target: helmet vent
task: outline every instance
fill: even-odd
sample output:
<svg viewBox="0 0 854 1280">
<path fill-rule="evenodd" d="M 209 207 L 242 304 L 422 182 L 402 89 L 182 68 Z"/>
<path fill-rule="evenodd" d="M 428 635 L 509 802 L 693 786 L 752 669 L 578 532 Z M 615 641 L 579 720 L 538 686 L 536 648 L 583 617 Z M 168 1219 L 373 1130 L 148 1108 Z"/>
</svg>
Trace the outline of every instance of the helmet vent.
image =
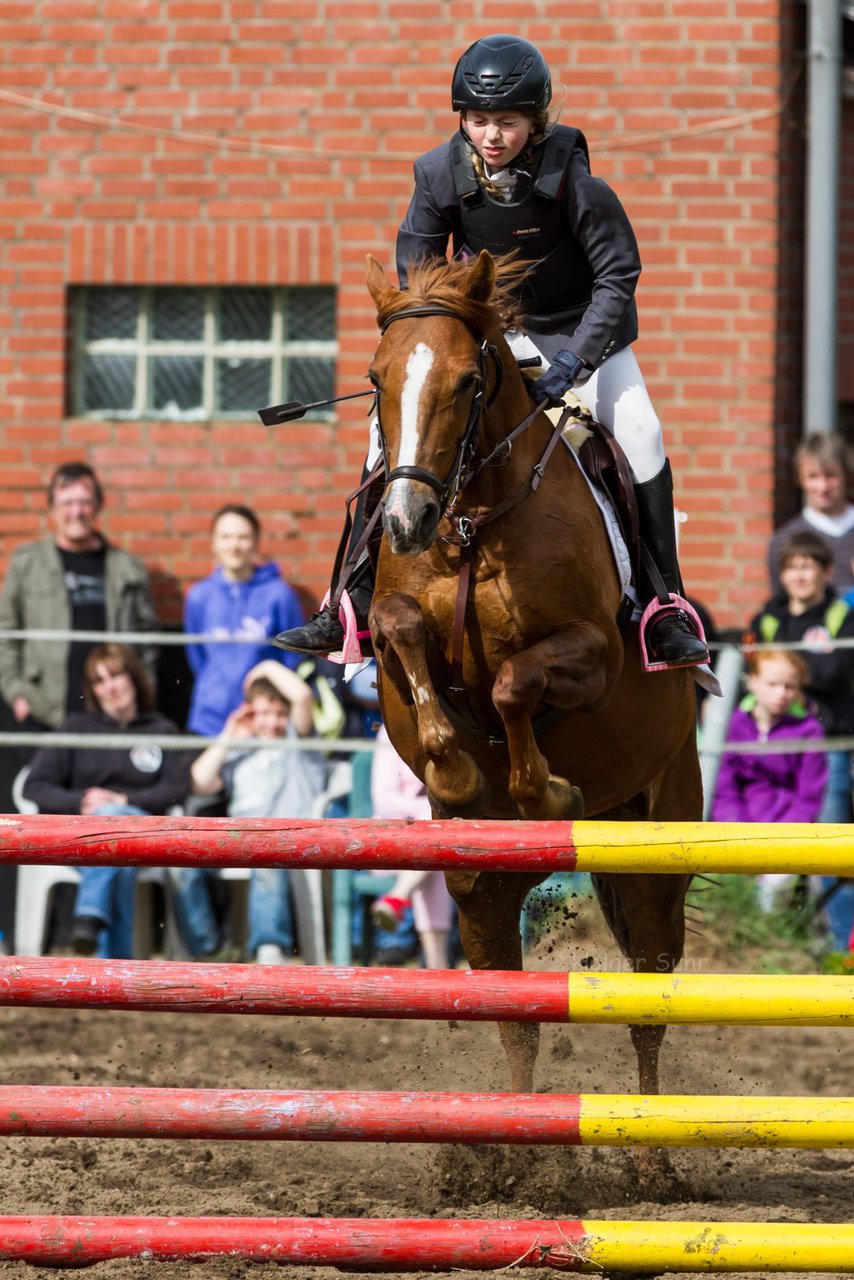
<svg viewBox="0 0 854 1280">
<path fill-rule="evenodd" d="M 524 70 L 519 70 L 503 76 L 497 73 L 483 73 L 479 76 L 470 71 L 465 74 L 465 79 L 472 90 L 476 93 L 484 93 L 497 97 L 501 97 L 511 93 L 524 77 Z"/>
</svg>

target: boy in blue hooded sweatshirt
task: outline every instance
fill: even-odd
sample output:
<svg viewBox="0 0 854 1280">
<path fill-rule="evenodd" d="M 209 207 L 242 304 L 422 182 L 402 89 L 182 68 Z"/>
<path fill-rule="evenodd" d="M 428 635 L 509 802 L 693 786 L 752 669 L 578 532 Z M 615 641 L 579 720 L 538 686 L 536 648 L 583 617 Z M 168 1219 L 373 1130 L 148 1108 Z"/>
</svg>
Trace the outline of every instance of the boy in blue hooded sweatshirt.
<svg viewBox="0 0 854 1280">
<path fill-rule="evenodd" d="M 212 551 L 218 566 L 211 575 L 189 588 L 185 604 L 184 628 L 187 633 L 234 637 L 237 643 L 195 644 L 187 645 L 187 657 L 195 679 L 187 725 L 188 731 L 213 737 L 222 732 L 227 716 L 243 702 L 243 682 L 247 672 L 264 659 L 273 658 L 294 669 L 301 659 L 273 647 L 270 639 L 284 628 L 300 624 L 305 616 L 295 591 L 285 583 L 276 563 L 258 563 L 260 520 L 251 507 L 229 503 L 218 510 L 212 520 Z"/>
</svg>

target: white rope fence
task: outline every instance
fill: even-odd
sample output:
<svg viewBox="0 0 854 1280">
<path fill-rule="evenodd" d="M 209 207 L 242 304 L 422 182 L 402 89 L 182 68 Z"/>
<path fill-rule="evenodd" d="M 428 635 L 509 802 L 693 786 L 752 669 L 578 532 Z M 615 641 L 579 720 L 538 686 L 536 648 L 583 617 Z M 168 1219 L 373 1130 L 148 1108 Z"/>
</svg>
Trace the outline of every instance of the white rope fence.
<svg viewBox="0 0 854 1280">
<path fill-rule="evenodd" d="M 230 738 L 185 734 L 163 736 L 125 733 L 81 734 L 49 730 L 39 731 L 0 731 L 0 747 L 44 747 L 86 749 L 124 749 L 131 740 L 134 745 L 155 745 L 166 751 L 201 751 L 214 743 L 230 748 L 353 754 L 357 752 L 376 750 L 371 738 L 304 738 L 295 740 L 284 738 Z M 0 632 L 0 642 L 33 640 L 59 642 L 117 643 L 130 646 L 181 646 L 222 644 L 258 646 L 272 639 L 254 634 L 195 634 L 179 632 L 127 632 L 56 629 L 9 629 Z"/>
<path fill-rule="evenodd" d="M 787 739 L 783 742 L 747 743 L 726 743 L 726 732 L 732 708 L 736 701 L 744 657 L 752 652 L 769 649 L 784 650 L 816 651 L 815 647 L 796 643 L 753 643 L 740 645 L 720 642 L 709 644 L 710 650 L 719 654 L 718 670 L 724 686 L 724 705 L 714 698 L 708 700 L 709 711 L 717 706 L 722 714 L 709 716 L 703 730 L 701 758 L 719 757 L 728 751 L 734 754 L 774 754 L 854 751 L 854 735 L 813 739 Z M 0 632 L 0 641 L 69 641 L 154 646 L 169 645 L 260 644 L 258 635 L 189 634 L 178 632 L 124 632 L 33 629 L 10 630 Z M 277 739 L 207 737 L 190 733 L 159 737 L 155 735 L 133 734 L 133 743 L 157 745 L 164 750 L 200 751 L 215 742 L 230 748 L 261 748 L 278 750 L 347 753 L 376 749 L 373 740 L 368 738 L 341 738 Z M 127 733 L 76 734 L 53 731 L 0 731 L 0 747 L 67 747 L 77 749 L 124 748 L 129 740 Z M 820 652 L 854 648 L 854 638 L 827 641 Z"/>
</svg>

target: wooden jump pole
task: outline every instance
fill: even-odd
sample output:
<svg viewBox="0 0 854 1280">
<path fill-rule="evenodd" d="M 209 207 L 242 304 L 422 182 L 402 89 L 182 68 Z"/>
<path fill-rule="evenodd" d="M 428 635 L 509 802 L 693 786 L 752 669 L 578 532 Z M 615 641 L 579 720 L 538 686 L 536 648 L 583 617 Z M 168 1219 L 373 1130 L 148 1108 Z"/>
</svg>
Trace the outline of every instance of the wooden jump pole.
<svg viewBox="0 0 854 1280">
<path fill-rule="evenodd" d="M 147 1261 L 205 1261 L 217 1258 L 391 1272 L 413 1271 L 492 1270 L 516 1266 L 553 1268 L 565 1271 L 705 1272 L 756 1271 L 854 1272 L 854 1225 L 837 1223 L 629 1222 L 590 1220 L 536 1220 L 260 1218 L 215 1218 L 21 1216 L 0 1218 L 0 1260 L 25 1262 L 46 1267 L 86 1266 L 115 1259 L 143 1258 Z"/>
<path fill-rule="evenodd" d="M 854 876 L 854 828 L 849 824 L 744 824 L 684 823 L 427 821 L 231 819 L 225 818 L 147 817 L 94 818 L 62 815 L 13 815 L 0 817 L 0 864 L 35 864 L 170 866 L 200 865 L 226 867 L 276 866 L 396 870 L 400 868 L 569 871 L 680 874 L 690 872 L 786 872 Z"/>
<path fill-rule="evenodd" d="M 854 975 L 790 975 L 579 973 L 496 971 L 368 969 L 26 957 L 0 957 L 0 1006 L 90 1008 L 142 1011 L 397 1018 L 478 1021 L 536 1021 L 557 1023 L 767 1025 L 802 1026 L 854 1025 Z"/>
<path fill-rule="evenodd" d="M 854 1148 L 854 1097 L 661 1096 L 420 1092 L 305 1091 L 110 1087 L 4 1086 L 0 1088 L 0 1132 L 1 1136 L 233 1140 L 344 1141 L 533 1145 L 808 1148 Z"/>
</svg>

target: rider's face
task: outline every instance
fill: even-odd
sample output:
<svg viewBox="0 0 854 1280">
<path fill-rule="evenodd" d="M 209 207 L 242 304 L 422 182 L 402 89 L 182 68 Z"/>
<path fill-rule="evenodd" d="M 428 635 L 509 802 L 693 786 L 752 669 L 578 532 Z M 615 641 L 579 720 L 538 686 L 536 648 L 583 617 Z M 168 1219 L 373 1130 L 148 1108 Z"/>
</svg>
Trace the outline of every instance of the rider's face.
<svg viewBox="0 0 854 1280">
<path fill-rule="evenodd" d="M 527 116 L 515 111 L 468 111 L 463 114 L 463 125 L 476 150 L 481 154 L 492 170 L 504 168 L 512 162 L 524 148 L 534 128 L 534 122 Z"/>
</svg>

